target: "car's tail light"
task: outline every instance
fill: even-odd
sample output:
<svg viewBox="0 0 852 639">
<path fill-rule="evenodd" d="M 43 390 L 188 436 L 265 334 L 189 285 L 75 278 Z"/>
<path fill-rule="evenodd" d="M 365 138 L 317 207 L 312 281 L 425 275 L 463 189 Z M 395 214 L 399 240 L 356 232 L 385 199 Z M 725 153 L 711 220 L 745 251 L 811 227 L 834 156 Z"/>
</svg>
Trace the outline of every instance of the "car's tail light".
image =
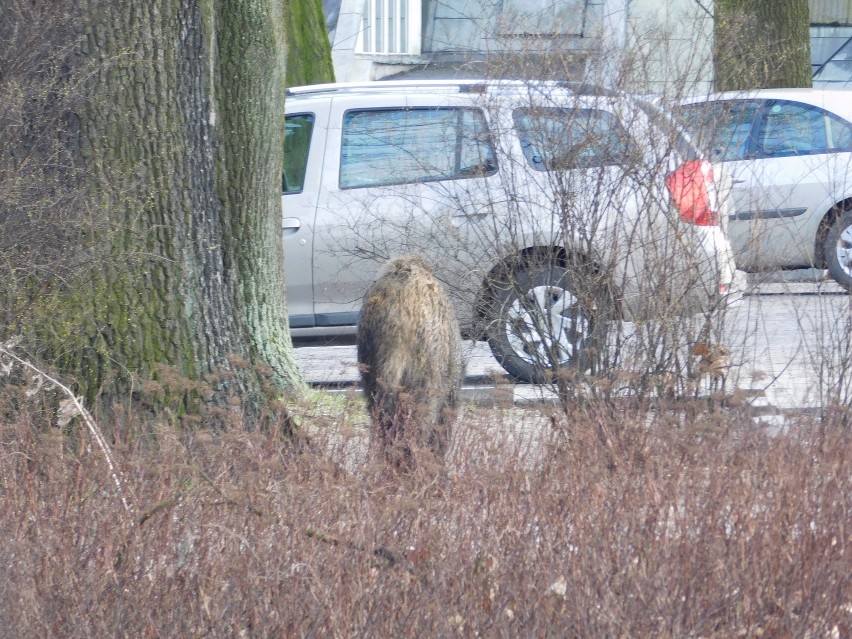
<svg viewBox="0 0 852 639">
<path fill-rule="evenodd" d="M 711 188 L 714 181 L 712 167 L 708 162 L 701 160 L 692 160 L 684 163 L 666 177 L 666 183 L 681 217 L 686 222 L 701 226 L 710 226 L 719 224 L 719 213 L 714 208 L 711 201 Z"/>
</svg>

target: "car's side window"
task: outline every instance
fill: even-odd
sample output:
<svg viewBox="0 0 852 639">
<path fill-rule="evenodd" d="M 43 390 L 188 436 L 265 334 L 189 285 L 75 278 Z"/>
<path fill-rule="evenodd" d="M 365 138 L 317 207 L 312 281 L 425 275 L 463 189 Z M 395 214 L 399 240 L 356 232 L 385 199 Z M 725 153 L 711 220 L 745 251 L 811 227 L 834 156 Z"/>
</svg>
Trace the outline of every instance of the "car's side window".
<svg viewBox="0 0 852 639">
<path fill-rule="evenodd" d="M 282 189 L 285 194 L 299 193 L 303 190 L 309 152 L 314 123 L 314 114 L 295 114 L 286 116 L 285 125 L 284 162 L 282 177 Z"/>
<path fill-rule="evenodd" d="M 828 152 L 848 152 L 852 151 L 852 124 L 833 115 L 826 113 L 827 137 Z"/>
<path fill-rule="evenodd" d="M 394 108 L 374 110 L 352 110 L 345 113 L 343 122 L 340 171 L 340 188 L 354 188 L 493 175 L 497 168 L 496 159 L 484 115 L 480 110 L 472 108 L 442 108 Z"/>
<path fill-rule="evenodd" d="M 686 105 L 677 110 L 677 115 L 702 149 L 708 153 L 710 161 L 733 161 L 745 159 L 751 155 L 753 122 L 759 105 L 753 101 L 733 100 L 734 101 L 704 102 Z"/>
<path fill-rule="evenodd" d="M 513 119 L 525 158 L 531 167 L 538 171 L 564 170 L 614 165 L 624 161 L 632 145 L 628 134 L 623 128 L 615 115 L 605 110 L 580 108 L 570 109 L 548 107 L 516 109 L 513 113 Z"/>
<path fill-rule="evenodd" d="M 808 105 L 786 102 L 768 103 L 762 119 L 762 129 L 757 148 L 760 157 L 782 157 L 823 153 L 827 150 L 825 113 L 821 109 Z"/>
</svg>

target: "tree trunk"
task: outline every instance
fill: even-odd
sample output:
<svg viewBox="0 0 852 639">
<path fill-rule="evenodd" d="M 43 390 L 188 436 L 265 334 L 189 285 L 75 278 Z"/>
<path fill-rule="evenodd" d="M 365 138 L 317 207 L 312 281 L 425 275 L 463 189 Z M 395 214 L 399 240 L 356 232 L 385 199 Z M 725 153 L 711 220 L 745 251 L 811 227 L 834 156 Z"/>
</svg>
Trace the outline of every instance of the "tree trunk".
<svg viewBox="0 0 852 639">
<path fill-rule="evenodd" d="M 715 6 L 714 60 L 716 90 L 722 91 L 780 87 L 812 87 L 810 58 L 809 9 L 808 0 L 717 0 Z"/>
<path fill-rule="evenodd" d="M 107 211 L 106 224 L 94 229 L 97 262 L 51 303 L 56 312 L 34 327 L 47 355 L 75 380 L 87 398 L 101 393 L 108 398 L 145 387 L 136 380 L 156 380 L 167 397 L 181 396 L 181 411 L 188 397 L 201 397 L 252 425 L 264 396 L 263 370 L 270 371 L 277 388 L 293 393 L 302 385 L 292 354 L 284 292 L 280 184 L 283 138 L 285 57 L 281 3 L 274 0 L 156 0 L 149 2 L 89 0 L 83 11 L 84 31 L 77 62 L 97 68 L 88 85 L 87 108 L 80 115 L 78 146 L 90 172 L 90 208 Z"/>
<path fill-rule="evenodd" d="M 287 51 L 288 63 L 286 81 L 287 86 L 294 86 L 335 82 L 331 53 L 331 49 L 321 0 L 285 0 Z"/>
</svg>

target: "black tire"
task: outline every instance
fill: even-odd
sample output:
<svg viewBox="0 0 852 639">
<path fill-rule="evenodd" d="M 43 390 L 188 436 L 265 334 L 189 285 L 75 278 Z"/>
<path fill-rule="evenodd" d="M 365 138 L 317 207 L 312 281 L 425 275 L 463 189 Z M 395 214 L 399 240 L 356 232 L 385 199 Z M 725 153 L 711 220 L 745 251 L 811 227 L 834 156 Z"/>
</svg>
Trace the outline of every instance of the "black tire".
<svg viewBox="0 0 852 639">
<path fill-rule="evenodd" d="M 823 244 L 823 256 L 830 275 L 836 282 L 848 290 L 852 290 L 852 211 L 843 211 L 835 220 L 826 234 Z"/>
<path fill-rule="evenodd" d="M 491 301 L 485 312 L 487 340 L 497 362 L 512 376 L 523 381 L 540 384 L 552 382 L 554 374 L 559 369 L 572 367 L 584 372 L 594 367 L 605 337 L 609 321 L 605 294 L 583 292 L 594 290 L 591 286 L 579 286 L 579 279 L 562 266 L 542 260 L 537 260 L 515 269 L 491 284 Z"/>
</svg>

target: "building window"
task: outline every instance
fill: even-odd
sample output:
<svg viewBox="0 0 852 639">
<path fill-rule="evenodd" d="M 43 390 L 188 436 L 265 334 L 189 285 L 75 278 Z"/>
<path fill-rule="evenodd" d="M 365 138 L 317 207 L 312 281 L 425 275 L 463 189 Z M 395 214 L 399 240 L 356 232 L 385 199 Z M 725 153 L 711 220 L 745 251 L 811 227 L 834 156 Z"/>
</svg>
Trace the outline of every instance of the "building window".
<svg viewBox="0 0 852 639">
<path fill-rule="evenodd" d="M 838 26 L 836 27 L 811 27 L 811 44 L 813 79 L 814 86 L 838 87 L 848 88 L 852 85 L 852 26 Z"/>
<path fill-rule="evenodd" d="M 361 53 L 382 54 L 398 54 L 419 55 L 421 51 L 421 0 L 364 0 L 365 5 L 362 17 L 362 25 L 356 50 Z"/>
</svg>

